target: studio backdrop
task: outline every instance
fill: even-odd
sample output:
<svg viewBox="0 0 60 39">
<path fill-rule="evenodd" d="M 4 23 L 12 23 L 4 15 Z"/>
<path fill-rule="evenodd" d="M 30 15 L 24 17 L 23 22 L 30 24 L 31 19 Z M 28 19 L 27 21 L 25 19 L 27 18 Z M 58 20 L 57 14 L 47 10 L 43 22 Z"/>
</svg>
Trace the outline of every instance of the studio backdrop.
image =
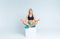
<svg viewBox="0 0 60 39">
<path fill-rule="evenodd" d="M 24 19 L 24 18 L 28 13 L 28 11 L 31 7 L 33 10 L 33 12 L 38 19 L 40 18 L 40 20 L 37 25 L 38 29 L 37 27 L 38 32 L 52 32 L 52 31 L 56 32 L 60 32 L 60 4 L 59 0 L 0 0 L 0 33 L 21 33 L 19 32 L 23 33 L 22 32 L 24 33 L 24 28 L 25 24 L 24 26 L 23 24 L 20 20 L 20 19 Z"/>
</svg>

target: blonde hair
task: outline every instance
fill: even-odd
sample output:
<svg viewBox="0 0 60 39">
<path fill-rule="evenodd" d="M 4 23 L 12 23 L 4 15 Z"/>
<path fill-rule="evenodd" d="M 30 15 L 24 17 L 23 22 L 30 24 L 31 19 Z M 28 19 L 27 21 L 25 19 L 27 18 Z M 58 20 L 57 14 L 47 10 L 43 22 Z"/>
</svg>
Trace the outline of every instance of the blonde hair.
<svg viewBox="0 0 60 39">
<path fill-rule="evenodd" d="M 33 12 L 32 8 L 30 8 L 28 14 L 29 15 L 30 14 L 30 10 L 32 10 L 32 14 L 33 16 Z"/>
</svg>

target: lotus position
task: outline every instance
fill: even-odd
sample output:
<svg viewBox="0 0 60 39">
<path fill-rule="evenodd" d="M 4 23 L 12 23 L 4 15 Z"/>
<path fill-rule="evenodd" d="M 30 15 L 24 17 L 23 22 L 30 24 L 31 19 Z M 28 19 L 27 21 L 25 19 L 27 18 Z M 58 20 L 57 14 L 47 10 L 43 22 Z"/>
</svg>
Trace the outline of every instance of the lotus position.
<svg viewBox="0 0 60 39">
<path fill-rule="evenodd" d="M 28 15 L 24 18 L 27 20 L 22 20 L 22 19 L 20 20 L 24 23 L 23 24 L 29 27 L 33 27 L 36 26 L 37 22 L 38 24 L 39 19 L 36 18 L 33 13 L 33 11 L 30 7 Z"/>
</svg>

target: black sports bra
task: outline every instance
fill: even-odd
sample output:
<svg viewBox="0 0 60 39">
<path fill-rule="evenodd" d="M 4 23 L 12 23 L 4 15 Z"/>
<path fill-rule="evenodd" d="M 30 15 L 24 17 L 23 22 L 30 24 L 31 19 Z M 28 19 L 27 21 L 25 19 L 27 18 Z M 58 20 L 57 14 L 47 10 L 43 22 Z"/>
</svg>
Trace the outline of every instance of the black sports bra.
<svg viewBox="0 0 60 39">
<path fill-rule="evenodd" d="M 34 20 L 34 19 L 33 15 L 31 18 L 28 14 L 28 20 Z"/>
</svg>

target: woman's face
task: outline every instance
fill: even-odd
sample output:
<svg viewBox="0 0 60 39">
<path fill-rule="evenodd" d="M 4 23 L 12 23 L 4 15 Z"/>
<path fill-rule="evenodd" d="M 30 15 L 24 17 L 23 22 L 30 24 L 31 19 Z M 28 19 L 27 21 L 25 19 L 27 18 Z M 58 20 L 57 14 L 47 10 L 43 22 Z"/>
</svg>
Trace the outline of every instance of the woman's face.
<svg viewBox="0 0 60 39">
<path fill-rule="evenodd" d="M 29 11 L 30 14 L 33 14 L 33 12 L 31 8 Z"/>
</svg>

